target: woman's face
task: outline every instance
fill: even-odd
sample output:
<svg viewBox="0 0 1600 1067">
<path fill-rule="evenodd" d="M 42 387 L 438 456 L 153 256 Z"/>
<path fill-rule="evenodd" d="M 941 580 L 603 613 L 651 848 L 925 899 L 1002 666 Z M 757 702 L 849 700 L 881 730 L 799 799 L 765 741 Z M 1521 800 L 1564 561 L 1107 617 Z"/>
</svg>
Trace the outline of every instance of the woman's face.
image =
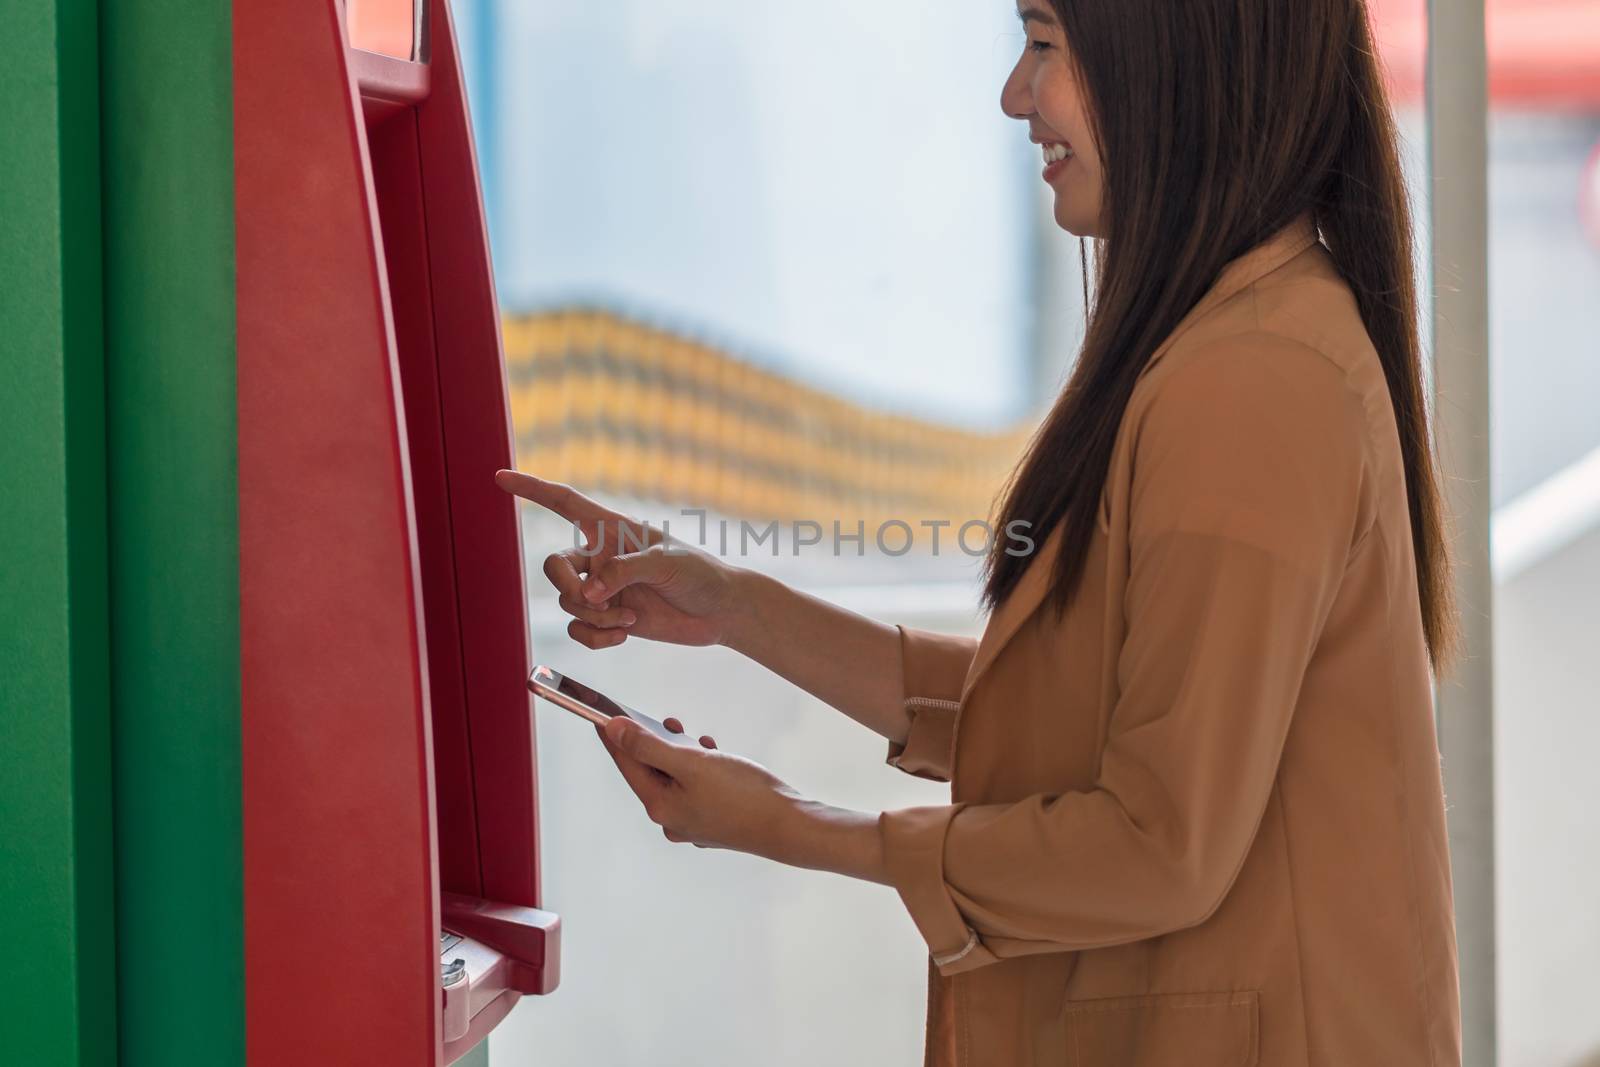
<svg viewBox="0 0 1600 1067">
<path fill-rule="evenodd" d="M 1021 56 L 1004 86 L 1001 101 L 1005 114 L 1029 123 L 1031 140 L 1042 146 L 1043 177 L 1055 194 L 1054 217 L 1060 226 L 1079 237 L 1104 236 L 1102 169 L 1098 150 L 1091 133 L 1089 103 L 1076 77 L 1062 26 L 1046 0 L 1018 0 L 1018 14 L 1023 22 L 1026 39 Z"/>
</svg>

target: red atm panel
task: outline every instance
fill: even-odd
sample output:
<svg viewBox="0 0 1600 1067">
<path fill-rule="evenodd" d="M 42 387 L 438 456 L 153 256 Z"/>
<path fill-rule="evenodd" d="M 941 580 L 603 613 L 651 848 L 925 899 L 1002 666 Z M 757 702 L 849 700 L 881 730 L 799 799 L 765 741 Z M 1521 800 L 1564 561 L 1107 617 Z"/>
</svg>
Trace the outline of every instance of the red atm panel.
<svg viewBox="0 0 1600 1067">
<path fill-rule="evenodd" d="M 514 465 L 499 324 L 470 129 L 449 14 L 444 0 L 419 0 L 409 52 L 390 17 L 385 47 L 411 59 L 351 47 L 339 0 L 234 1 L 235 145 L 247 1042 L 252 1063 L 448 1064 L 476 1043 L 524 994 L 549 992 L 558 980 L 557 919 L 540 908 L 534 736 L 525 682 L 530 658 L 516 509 L 492 483 L 495 470 Z M 365 0 L 359 15 L 397 15 L 392 0 Z"/>
</svg>

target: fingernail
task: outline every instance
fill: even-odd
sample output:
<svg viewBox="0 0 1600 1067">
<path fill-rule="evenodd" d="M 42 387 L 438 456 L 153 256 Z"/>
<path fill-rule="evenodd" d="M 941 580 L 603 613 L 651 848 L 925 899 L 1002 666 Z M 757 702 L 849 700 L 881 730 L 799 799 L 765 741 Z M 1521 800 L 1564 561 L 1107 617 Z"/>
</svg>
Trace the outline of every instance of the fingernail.
<svg viewBox="0 0 1600 1067">
<path fill-rule="evenodd" d="M 635 624 L 637 620 L 636 615 L 630 611 L 624 611 L 619 618 L 622 626 L 631 626 Z"/>
<path fill-rule="evenodd" d="M 607 592 L 605 584 L 601 581 L 597 579 L 592 579 L 584 588 L 584 593 L 586 598 L 592 601 L 604 598 Z"/>
</svg>

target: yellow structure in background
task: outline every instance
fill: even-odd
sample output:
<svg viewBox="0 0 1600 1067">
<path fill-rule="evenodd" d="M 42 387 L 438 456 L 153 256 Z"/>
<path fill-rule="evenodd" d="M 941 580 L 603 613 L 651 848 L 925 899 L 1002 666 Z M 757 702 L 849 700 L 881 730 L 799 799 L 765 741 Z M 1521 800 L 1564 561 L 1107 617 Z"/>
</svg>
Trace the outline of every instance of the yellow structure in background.
<svg viewBox="0 0 1600 1067">
<path fill-rule="evenodd" d="M 577 487 L 752 520 L 838 522 L 849 532 L 861 521 L 869 531 L 896 518 L 922 534 L 923 521 L 989 520 L 996 497 L 1023 449 L 1032 427 L 987 434 L 875 411 L 755 366 L 723 350 L 604 311 L 574 308 L 505 319 L 504 333 L 519 466 Z"/>
</svg>

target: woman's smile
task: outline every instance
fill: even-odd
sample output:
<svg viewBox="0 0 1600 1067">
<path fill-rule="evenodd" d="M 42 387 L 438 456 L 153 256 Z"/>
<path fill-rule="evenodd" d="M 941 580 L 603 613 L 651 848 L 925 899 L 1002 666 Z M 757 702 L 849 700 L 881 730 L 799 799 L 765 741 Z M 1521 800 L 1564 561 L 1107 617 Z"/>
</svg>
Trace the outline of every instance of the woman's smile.
<svg viewBox="0 0 1600 1067">
<path fill-rule="evenodd" d="M 1042 147 L 1045 166 L 1043 173 L 1043 179 L 1048 183 L 1061 174 L 1067 164 L 1074 156 L 1073 149 L 1065 143 L 1051 142 L 1043 142 Z"/>
</svg>

